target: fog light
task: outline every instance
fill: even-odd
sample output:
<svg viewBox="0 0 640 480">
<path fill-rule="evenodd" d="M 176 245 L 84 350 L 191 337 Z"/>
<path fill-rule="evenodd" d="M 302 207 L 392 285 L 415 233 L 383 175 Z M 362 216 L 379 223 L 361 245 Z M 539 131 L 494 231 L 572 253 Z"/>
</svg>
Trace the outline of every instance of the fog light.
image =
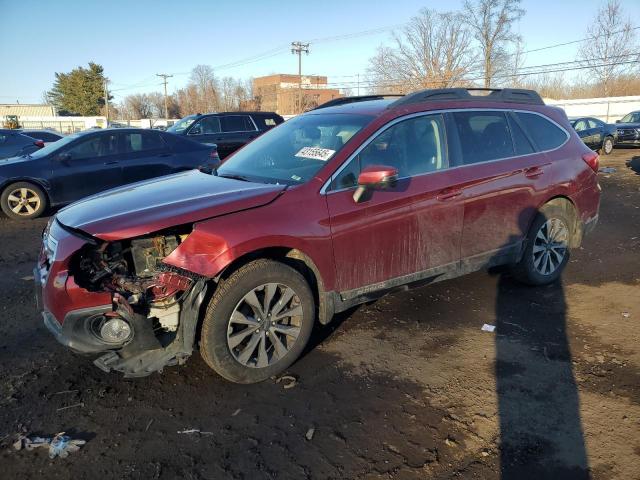
<svg viewBox="0 0 640 480">
<path fill-rule="evenodd" d="M 114 318 L 106 321 L 100 328 L 100 336 L 105 342 L 112 343 L 121 343 L 127 340 L 131 337 L 132 331 L 130 325 L 122 319 L 118 318 Z"/>
</svg>

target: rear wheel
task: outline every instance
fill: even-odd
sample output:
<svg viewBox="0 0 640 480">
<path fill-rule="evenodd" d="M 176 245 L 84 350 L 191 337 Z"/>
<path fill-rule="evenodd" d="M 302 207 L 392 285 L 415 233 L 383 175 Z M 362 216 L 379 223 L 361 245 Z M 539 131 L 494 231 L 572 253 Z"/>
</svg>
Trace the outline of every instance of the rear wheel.
<svg viewBox="0 0 640 480">
<path fill-rule="evenodd" d="M 611 154 L 614 148 L 614 142 L 612 137 L 609 136 L 604 139 L 601 151 L 606 155 L 607 155 Z"/>
<path fill-rule="evenodd" d="M 26 182 L 19 182 L 8 186 L 2 193 L 0 197 L 0 206 L 5 214 L 11 218 L 18 219 L 31 219 L 39 217 L 44 211 L 47 205 L 46 197 L 43 191 L 36 185 Z"/>
<path fill-rule="evenodd" d="M 569 259 L 569 244 L 572 237 L 572 218 L 562 206 L 554 205 L 546 205 L 536 217 L 528 233 L 526 241 L 526 247 L 521 260 L 514 268 L 514 274 L 518 280 L 530 285 L 543 285 L 551 283 L 559 278 Z"/>
<path fill-rule="evenodd" d="M 312 293 L 304 277 L 291 267 L 272 260 L 257 260 L 242 267 L 221 283 L 211 300 L 203 324 L 201 339 L 201 355 L 209 366 L 226 379 L 238 383 L 256 383 L 283 372 L 300 356 L 309 339 L 315 319 L 315 306 Z"/>
</svg>

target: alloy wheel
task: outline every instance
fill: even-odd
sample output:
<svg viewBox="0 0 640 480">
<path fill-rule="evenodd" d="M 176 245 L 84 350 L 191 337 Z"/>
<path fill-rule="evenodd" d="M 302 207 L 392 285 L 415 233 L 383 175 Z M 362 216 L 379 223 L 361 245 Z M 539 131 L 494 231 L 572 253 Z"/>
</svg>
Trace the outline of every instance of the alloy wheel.
<svg viewBox="0 0 640 480">
<path fill-rule="evenodd" d="M 604 144 L 604 151 L 607 155 L 611 153 L 613 149 L 613 142 L 610 138 L 606 138 Z"/>
<path fill-rule="evenodd" d="M 551 275 L 561 266 L 567 253 L 567 248 L 569 233 L 567 226 L 559 218 L 553 218 L 548 220 L 540 227 L 534 241 L 533 250 L 533 261 L 535 270 L 542 275 Z"/>
<path fill-rule="evenodd" d="M 29 188 L 21 187 L 10 192 L 7 198 L 8 205 L 11 211 L 17 215 L 24 216 L 28 216 L 32 215 L 40 208 L 41 200 L 37 192 Z"/>
<path fill-rule="evenodd" d="M 247 293 L 236 306 L 230 318 L 227 331 L 227 344 L 234 358 L 243 366 L 255 368 L 262 368 L 270 366 L 282 359 L 290 350 L 296 342 L 301 330 L 303 318 L 303 310 L 299 297 L 291 287 L 277 283 L 268 283 L 259 286 Z"/>
</svg>

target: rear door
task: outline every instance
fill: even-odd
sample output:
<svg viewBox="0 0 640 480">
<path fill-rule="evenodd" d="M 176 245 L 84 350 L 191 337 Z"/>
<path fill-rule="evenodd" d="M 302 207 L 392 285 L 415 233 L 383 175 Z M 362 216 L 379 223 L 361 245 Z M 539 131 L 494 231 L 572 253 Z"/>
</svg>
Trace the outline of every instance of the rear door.
<svg viewBox="0 0 640 480">
<path fill-rule="evenodd" d="M 575 122 L 574 127 L 578 135 L 581 139 L 588 147 L 593 148 L 593 139 L 591 138 L 591 134 L 588 119 L 580 119 Z"/>
<path fill-rule="evenodd" d="M 253 139 L 257 137 L 260 133 L 257 129 L 253 121 L 249 115 L 235 114 L 221 115 L 220 120 L 221 121 L 222 133 L 215 142 L 218 146 L 218 152 L 221 159 L 223 159 Z"/>
<path fill-rule="evenodd" d="M 52 173 L 51 184 L 59 203 L 68 203 L 79 199 L 120 185 L 122 176 L 118 152 L 118 135 L 114 130 L 85 135 L 56 154 L 52 155 L 51 162 Z M 60 158 L 60 154 L 67 154 L 69 157 Z"/>
<path fill-rule="evenodd" d="M 121 141 L 120 145 L 122 173 L 122 183 L 125 184 L 169 174 L 173 173 L 172 160 L 173 154 L 162 138 L 161 133 L 150 130 L 141 130 L 133 132 L 124 132 L 120 133 Z"/>
<path fill-rule="evenodd" d="M 590 118 L 587 119 L 589 127 L 589 132 L 591 145 L 590 145 L 592 149 L 596 150 L 601 148 L 603 143 L 604 137 L 604 123 L 600 121 L 595 119 Z"/>
<path fill-rule="evenodd" d="M 447 189 L 455 185 L 452 171 L 448 170 L 449 163 L 444 122 L 442 115 L 420 115 L 399 121 L 374 137 L 335 175 L 326 196 L 330 216 L 337 280 L 342 296 L 346 300 L 370 291 L 392 287 L 419 278 L 412 276 L 436 267 L 455 268 L 459 259 L 463 208 L 456 196 L 446 197 Z M 390 189 L 373 191 L 368 200 L 355 203 L 353 196 L 360 170 L 368 165 L 383 165 L 397 167 L 400 178 L 396 186 Z"/>
<path fill-rule="evenodd" d="M 459 169 L 459 180 L 463 183 L 464 217 L 461 249 L 462 265 L 470 270 L 511 261 L 520 250 L 521 244 L 538 205 L 549 187 L 552 166 L 544 153 L 538 153 L 516 117 L 503 110 L 470 110 L 450 113 L 457 131 L 462 163 Z"/>
</svg>

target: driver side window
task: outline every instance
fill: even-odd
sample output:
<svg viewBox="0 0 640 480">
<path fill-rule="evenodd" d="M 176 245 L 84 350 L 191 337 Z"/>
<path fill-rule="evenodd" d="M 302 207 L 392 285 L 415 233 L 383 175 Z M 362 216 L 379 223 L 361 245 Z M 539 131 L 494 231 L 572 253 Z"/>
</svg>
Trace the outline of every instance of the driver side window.
<svg viewBox="0 0 640 480">
<path fill-rule="evenodd" d="M 80 160 L 116 154 L 117 152 L 117 134 L 108 134 L 104 135 L 97 135 L 81 141 L 66 151 L 70 156 L 71 160 Z"/>
<path fill-rule="evenodd" d="M 193 126 L 189 132 L 189 135 L 196 135 L 213 134 L 220 133 L 221 131 L 220 121 L 219 117 L 211 116 L 213 117 L 204 117 Z"/>
<path fill-rule="evenodd" d="M 441 115 L 424 115 L 399 122 L 381 133 L 368 144 L 338 175 L 331 184 L 331 190 L 338 190 L 357 186 L 357 179 L 362 169 L 372 165 L 383 165 L 398 168 L 399 178 L 410 177 L 443 169 L 448 167 L 446 155 L 444 122 Z"/>
</svg>

